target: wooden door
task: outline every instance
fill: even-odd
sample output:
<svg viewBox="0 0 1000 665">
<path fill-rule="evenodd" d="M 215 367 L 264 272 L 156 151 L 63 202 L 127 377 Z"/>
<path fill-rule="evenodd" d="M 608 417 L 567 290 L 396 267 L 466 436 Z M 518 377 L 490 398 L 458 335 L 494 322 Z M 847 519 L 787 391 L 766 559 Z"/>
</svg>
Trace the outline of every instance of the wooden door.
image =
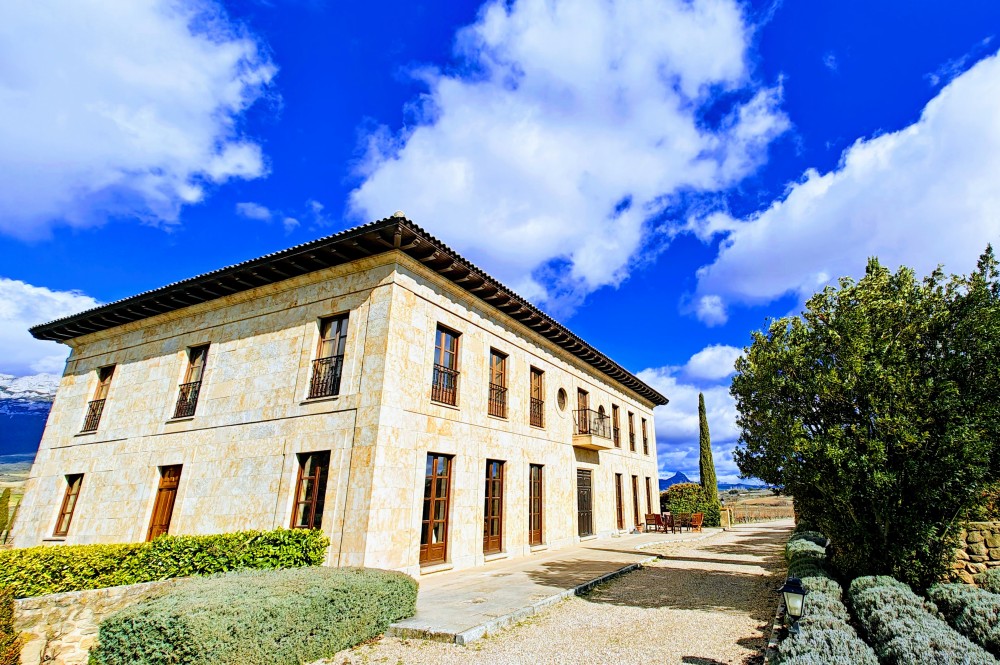
<svg viewBox="0 0 1000 665">
<path fill-rule="evenodd" d="M 634 474 L 631 478 L 632 486 L 634 520 L 634 524 L 637 528 L 640 522 L 639 502 L 638 479 Z"/>
<path fill-rule="evenodd" d="M 168 533 L 177 491 L 181 474 L 182 465 L 173 465 L 160 468 L 161 477 L 159 482 L 149 529 L 147 535 L 147 541 L 151 541 L 160 535 Z"/>
<path fill-rule="evenodd" d="M 581 537 L 593 535 L 592 502 L 592 470 L 578 469 L 577 474 L 578 508 L 578 535 Z"/>
<path fill-rule="evenodd" d="M 447 546 L 451 466 L 452 458 L 432 453 L 427 456 L 421 540 L 419 559 L 421 564 L 429 564 L 445 562 L 447 554 Z"/>
<path fill-rule="evenodd" d="M 543 511 L 542 484 L 543 471 L 541 465 L 532 464 L 529 468 L 529 545 L 542 545 Z"/>
<path fill-rule="evenodd" d="M 620 530 L 624 530 L 625 526 L 623 504 L 622 474 L 615 474 L 616 494 L 616 506 L 617 528 Z"/>
<path fill-rule="evenodd" d="M 495 460 L 486 460 L 484 520 L 484 533 L 483 550 L 484 554 L 490 554 L 502 551 L 503 484 L 504 462 Z"/>
</svg>

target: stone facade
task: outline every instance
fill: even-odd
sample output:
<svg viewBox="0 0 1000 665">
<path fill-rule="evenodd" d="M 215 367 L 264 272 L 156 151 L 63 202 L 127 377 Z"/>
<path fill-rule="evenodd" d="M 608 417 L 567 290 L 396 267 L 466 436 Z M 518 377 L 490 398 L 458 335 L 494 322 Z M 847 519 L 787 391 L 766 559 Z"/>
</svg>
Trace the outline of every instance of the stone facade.
<svg viewBox="0 0 1000 665">
<path fill-rule="evenodd" d="M 616 531 L 615 474 L 622 474 L 626 530 L 647 512 L 646 482 L 652 486 L 653 511 L 659 510 L 653 403 L 400 251 L 390 251 L 70 339 L 71 352 L 26 489 L 15 535 L 15 545 L 128 542 L 146 539 L 162 466 L 183 465 L 169 530 L 171 534 L 198 534 L 290 526 L 301 453 L 331 451 L 321 528 L 331 538 L 328 565 L 365 565 L 421 574 L 419 555 L 427 453 L 452 455 L 447 567 L 478 566 L 488 559 L 483 553 L 484 477 L 486 460 L 504 461 L 502 556 L 524 556 L 539 548 L 528 545 L 528 464 L 544 464 L 543 548 L 578 542 L 576 469 L 592 470 L 594 532 L 599 538 Z M 308 400 L 310 374 L 318 343 L 320 317 L 349 315 L 341 386 L 338 396 Z M 578 388 L 589 392 L 591 409 L 621 407 L 622 445 L 593 450 L 576 445 L 573 414 Z M 437 325 L 460 332 L 458 402 L 455 407 L 430 400 Z M 211 344 L 194 417 L 172 418 L 190 346 Z M 487 415 L 490 349 L 507 354 L 508 417 Z M 115 369 L 100 422 L 95 432 L 81 433 L 81 423 L 97 385 L 98 368 L 113 364 Z M 68 534 L 54 537 L 69 474 L 84 474 Z M 544 428 L 529 425 L 529 368 L 544 370 Z M 635 415 L 636 451 L 629 450 L 627 416 Z M 639 507 L 634 511 L 630 476 L 638 477 Z M 648 454 L 643 451 L 641 420 L 648 430 Z M 558 407 L 558 392 L 565 391 L 568 404 Z"/>
<path fill-rule="evenodd" d="M 87 663 L 89 650 L 96 644 L 99 624 L 106 616 L 131 605 L 154 597 L 184 580 L 173 579 L 148 583 L 83 591 L 54 594 L 15 601 L 15 629 L 20 633 L 23 643 L 20 665 L 82 665 Z"/>
<path fill-rule="evenodd" d="M 1000 522 L 973 522 L 968 524 L 961 534 L 951 577 L 953 581 L 961 581 L 967 583 L 974 583 L 977 576 L 992 568 L 1000 567 Z"/>
</svg>

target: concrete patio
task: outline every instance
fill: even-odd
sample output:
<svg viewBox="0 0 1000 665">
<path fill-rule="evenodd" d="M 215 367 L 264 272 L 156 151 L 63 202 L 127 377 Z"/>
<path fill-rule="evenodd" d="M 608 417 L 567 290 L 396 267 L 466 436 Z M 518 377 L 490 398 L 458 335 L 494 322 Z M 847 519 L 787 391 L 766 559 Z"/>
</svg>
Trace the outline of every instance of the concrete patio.
<svg viewBox="0 0 1000 665">
<path fill-rule="evenodd" d="M 415 617 L 391 625 L 388 634 L 404 638 L 418 638 L 466 644 L 509 625 L 567 597 L 587 591 L 596 584 L 632 570 L 656 558 L 642 550 L 654 544 L 700 540 L 720 533 L 721 529 L 706 528 L 703 532 L 670 534 L 658 533 L 631 534 L 592 540 L 570 547 L 538 552 L 528 557 L 495 561 L 477 568 L 437 573 L 421 578 Z"/>
</svg>

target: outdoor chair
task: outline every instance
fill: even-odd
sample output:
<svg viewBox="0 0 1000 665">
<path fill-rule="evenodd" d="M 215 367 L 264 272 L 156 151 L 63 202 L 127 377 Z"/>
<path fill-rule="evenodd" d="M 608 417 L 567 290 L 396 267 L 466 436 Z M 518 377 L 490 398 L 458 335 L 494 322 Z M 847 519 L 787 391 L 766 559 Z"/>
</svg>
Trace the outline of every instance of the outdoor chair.
<svg viewBox="0 0 1000 665">
<path fill-rule="evenodd" d="M 649 531 L 650 527 L 652 527 L 654 531 L 665 531 L 664 523 L 662 517 L 657 514 L 645 514 L 645 531 Z"/>
<path fill-rule="evenodd" d="M 667 530 L 672 533 L 676 532 L 678 527 L 676 526 L 674 515 L 669 512 L 667 512 L 662 515 L 662 519 L 664 526 L 664 532 L 667 532 Z"/>
<path fill-rule="evenodd" d="M 695 531 L 702 531 L 703 513 L 694 513 L 691 517 L 690 530 Z"/>
<path fill-rule="evenodd" d="M 677 513 L 675 517 L 676 522 L 678 527 L 678 530 L 682 532 L 685 527 L 691 530 L 692 524 L 692 513 Z"/>
</svg>

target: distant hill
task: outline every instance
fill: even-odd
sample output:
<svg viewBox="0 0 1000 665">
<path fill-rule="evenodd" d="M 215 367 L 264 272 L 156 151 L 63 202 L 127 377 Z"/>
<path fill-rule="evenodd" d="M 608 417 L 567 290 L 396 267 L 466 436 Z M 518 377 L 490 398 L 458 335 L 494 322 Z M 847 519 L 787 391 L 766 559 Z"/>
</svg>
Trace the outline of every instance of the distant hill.
<svg viewBox="0 0 1000 665">
<path fill-rule="evenodd" d="M 44 374 L 16 378 L 10 375 L 0 374 L 0 457 L 15 455 L 33 458 L 38 448 L 44 428 L 59 382 L 59 376 Z"/>
<path fill-rule="evenodd" d="M 659 479 L 659 491 L 664 491 L 674 484 L 693 482 L 681 472 L 677 472 L 675 475 L 668 479 Z"/>
</svg>

